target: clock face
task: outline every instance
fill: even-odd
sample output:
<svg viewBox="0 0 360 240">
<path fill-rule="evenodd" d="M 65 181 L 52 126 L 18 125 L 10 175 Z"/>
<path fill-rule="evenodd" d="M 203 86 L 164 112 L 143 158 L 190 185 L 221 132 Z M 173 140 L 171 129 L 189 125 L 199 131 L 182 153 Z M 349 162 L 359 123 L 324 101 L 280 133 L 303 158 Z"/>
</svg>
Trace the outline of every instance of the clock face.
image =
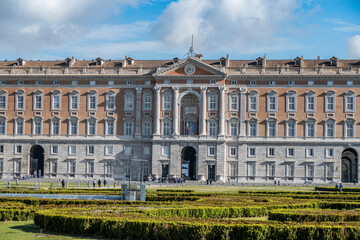
<svg viewBox="0 0 360 240">
<path fill-rule="evenodd" d="M 191 75 L 194 74 L 196 69 L 194 65 L 190 64 L 187 64 L 185 67 L 185 72 L 187 75 Z"/>
</svg>

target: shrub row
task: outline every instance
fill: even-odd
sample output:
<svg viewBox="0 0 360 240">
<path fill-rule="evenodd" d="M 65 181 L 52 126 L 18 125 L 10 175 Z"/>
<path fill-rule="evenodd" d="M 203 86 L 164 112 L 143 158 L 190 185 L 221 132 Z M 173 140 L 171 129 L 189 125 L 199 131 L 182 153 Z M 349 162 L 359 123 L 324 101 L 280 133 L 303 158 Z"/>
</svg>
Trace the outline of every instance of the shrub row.
<svg viewBox="0 0 360 240">
<path fill-rule="evenodd" d="M 307 210 L 273 210 L 268 213 L 268 220 L 283 221 L 308 222 L 334 222 L 355 221 L 360 221 L 360 213 L 352 212 L 354 213 L 344 212 L 325 211 L 313 210 Z"/>
<path fill-rule="evenodd" d="M 183 192 L 187 193 L 194 192 L 194 190 L 184 189 L 157 189 L 156 192 L 176 192 L 185 193 Z"/>
<path fill-rule="evenodd" d="M 154 216 L 177 217 L 183 217 L 204 218 L 227 218 L 250 217 L 254 217 L 267 216 L 267 212 L 268 212 L 266 207 L 207 207 L 200 207 L 196 208 L 168 208 L 145 210 L 140 211 L 148 216 Z"/>
<path fill-rule="evenodd" d="M 33 219 L 36 211 L 34 210 L 36 209 L 29 208 L 27 209 L 0 209 L 0 221 L 23 221 Z"/>
<path fill-rule="evenodd" d="M 335 187 L 315 187 L 315 190 L 318 191 L 326 191 L 337 192 L 341 190 L 339 189 L 335 189 Z M 352 187 L 350 188 L 343 188 L 342 191 L 345 192 L 360 192 L 360 188 Z"/>
<path fill-rule="evenodd" d="M 304 225 L 291 224 L 287 225 L 277 224 L 240 224 L 236 225 L 230 224 L 213 224 L 191 223 L 175 221 L 162 221 L 134 220 L 107 218 L 102 218 L 86 217 L 55 214 L 50 211 L 41 211 L 35 214 L 34 221 L 36 225 L 42 229 L 55 232 L 79 235 L 98 236 L 114 239 L 171 239 L 175 240 L 180 239 L 267 239 L 275 240 L 290 239 L 360 239 L 360 228 L 355 226 L 338 226 L 316 225 Z"/>
</svg>

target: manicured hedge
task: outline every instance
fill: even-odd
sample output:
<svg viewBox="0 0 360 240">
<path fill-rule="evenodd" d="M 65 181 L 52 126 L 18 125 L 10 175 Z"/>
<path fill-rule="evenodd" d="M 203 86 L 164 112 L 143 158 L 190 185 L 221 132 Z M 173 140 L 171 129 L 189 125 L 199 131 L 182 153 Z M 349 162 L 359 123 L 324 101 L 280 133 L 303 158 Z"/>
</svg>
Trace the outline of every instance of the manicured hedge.
<svg viewBox="0 0 360 240">
<path fill-rule="evenodd" d="M 36 213 L 35 209 L 31 208 L 27 209 L 0 209 L 0 221 L 23 221 L 33 219 L 34 217 L 35 211 Z"/>
<path fill-rule="evenodd" d="M 315 187 L 315 190 L 318 191 L 326 191 L 337 192 L 341 190 L 339 189 L 335 189 L 335 187 Z M 358 187 L 344 187 L 342 190 L 342 192 L 360 192 L 360 188 Z"/>
<path fill-rule="evenodd" d="M 342 211 L 309 209 L 298 210 L 285 210 L 282 209 L 278 210 L 274 210 L 269 212 L 268 218 L 269 220 L 282 221 L 308 222 L 339 222 L 360 221 L 360 213 L 356 211 Z"/>
<path fill-rule="evenodd" d="M 193 193 L 194 191 L 195 190 L 183 189 L 157 189 L 156 192 L 172 192 L 187 193 Z"/>
<path fill-rule="evenodd" d="M 287 225 L 277 224 L 243 224 L 239 225 L 227 224 L 212 224 L 194 223 L 170 221 L 131 220 L 125 219 L 103 218 L 86 217 L 55 214 L 50 211 L 41 211 L 35 214 L 34 222 L 39 228 L 51 231 L 79 235 L 100 236 L 113 239 L 170 239 L 174 240 L 181 239 L 266 239 L 282 240 L 283 239 L 360 239 L 360 228 L 355 226 L 337 226 L 297 224 L 296 223 Z"/>
</svg>

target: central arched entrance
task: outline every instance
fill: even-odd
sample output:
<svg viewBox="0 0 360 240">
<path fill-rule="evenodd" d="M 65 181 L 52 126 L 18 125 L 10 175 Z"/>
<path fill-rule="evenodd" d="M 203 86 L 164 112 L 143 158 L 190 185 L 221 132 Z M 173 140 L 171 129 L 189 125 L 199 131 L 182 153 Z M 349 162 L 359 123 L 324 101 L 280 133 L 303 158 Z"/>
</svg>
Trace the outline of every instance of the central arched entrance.
<svg viewBox="0 0 360 240">
<path fill-rule="evenodd" d="M 30 153 L 30 175 L 34 176 L 35 177 L 40 177 L 44 176 L 44 148 L 39 145 L 35 145 L 31 148 Z"/>
<path fill-rule="evenodd" d="M 343 151 L 341 159 L 341 181 L 344 182 L 354 182 L 354 179 L 357 183 L 358 177 L 358 173 L 357 175 L 358 169 L 358 156 L 357 151 L 351 148 L 348 148 Z"/>
<path fill-rule="evenodd" d="M 183 148 L 182 153 L 182 178 L 189 180 L 196 180 L 197 175 L 196 166 L 196 150 L 192 147 L 188 146 L 188 147 Z"/>
</svg>

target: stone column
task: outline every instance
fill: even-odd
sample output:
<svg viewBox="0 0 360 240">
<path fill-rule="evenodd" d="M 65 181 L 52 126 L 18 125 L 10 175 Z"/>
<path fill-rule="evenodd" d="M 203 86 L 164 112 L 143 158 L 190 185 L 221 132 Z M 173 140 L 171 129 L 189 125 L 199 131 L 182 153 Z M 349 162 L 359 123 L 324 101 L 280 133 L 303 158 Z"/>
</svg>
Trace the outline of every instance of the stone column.
<svg viewBox="0 0 360 240">
<path fill-rule="evenodd" d="M 239 116 L 240 120 L 240 136 L 246 136 L 245 131 L 245 124 L 246 106 L 246 88 L 240 88 L 240 112 Z"/>
<path fill-rule="evenodd" d="M 178 102 L 179 92 L 179 87 L 174 87 L 172 88 L 174 93 L 173 96 L 173 135 L 179 135 L 179 106 Z"/>
<path fill-rule="evenodd" d="M 219 111 L 219 131 L 218 136 L 225 136 L 225 94 L 226 88 L 224 87 L 219 87 L 220 92 Z"/>
<path fill-rule="evenodd" d="M 141 87 L 137 87 L 136 90 L 136 117 L 135 132 L 135 136 L 139 137 L 140 135 L 141 137 L 141 115 L 142 111 L 141 107 L 142 97 L 142 89 Z"/>
<path fill-rule="evenodd" d="M 199 122 L 200 126 L 200 131 L 199 135 L 201 136 L 205 136 L 206 134 L 206 101 L 207 103 L 206 94 L 206 87 L 201 87 L 201 97 L 200 120 Z"/>
<path fill-rule="evenodd" d="M 160 96 L 160 87 L 156 87 L 154 88 L 155 92 L 154 107 L 154 135 L 160 135 L 160 103 L 161 105 Z"/>
</svg>

